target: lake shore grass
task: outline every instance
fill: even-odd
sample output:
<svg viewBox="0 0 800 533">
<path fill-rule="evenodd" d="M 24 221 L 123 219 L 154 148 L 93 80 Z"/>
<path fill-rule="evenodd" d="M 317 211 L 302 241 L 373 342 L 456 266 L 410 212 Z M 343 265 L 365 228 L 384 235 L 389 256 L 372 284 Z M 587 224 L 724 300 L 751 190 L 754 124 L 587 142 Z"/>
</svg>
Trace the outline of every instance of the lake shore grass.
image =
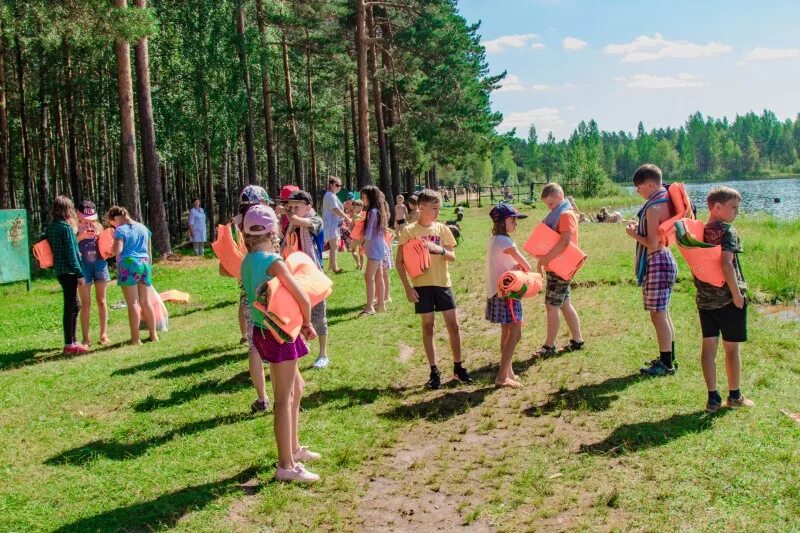
<svg viewBox="0 0 800 533">
<path fill-rule="evenodd" d="M 180 289 L 193 295 L 190 305 L 169 304 L 171 328 L 159 342 L 133 347 L 118 344 L 127 338 L 125 309 L 110 310 L 112 347 L 74 358 L 59 354 L 61 293 L 54 279 L 37 280 L 28 294 L 20 284 L 1 287 L 0 338 L 0 529 L 76 531 L 173 529 L 179 531 L 344 531 L 455 528 L 465 525 L 497 530 L 793 530 L 799 528 L 800 427 L 780 411 L 798 411 L 800 326 L 750 311 L 750 341 L 743 346 L 743 391 L 757 403 L 751 410 L 704 415 L 705 392 L 698 361 L 700 339 L 693 285 L 682 259 L 671 311 L 675 324 L 679 374 L 654 381 L 640 379 L 637 367 L 655 355 L 654 335 L 633 279 L 633 245 L 620 225 L 582 224 L 581 245 L 590 258 L 576 278 L 572 297 L 583 324 L 586 349 L 541 361 L 530 358 L 545 336 L 542 296 L 524 301 L 525 325 L 514 366 L 525 387 L 515 390 L 494 388 L 500 329 L 483 319 L 485 250 L 491 224 L 486 209 L 468 208 L 452 274 L 460 315 L 465 360 L 477 383 L 431 391 L 422 388 L 427 376 L 417 320 L 394 275 L 389 312 L 357 320 L 364 298 L 362 277 L 347 257 L 329 304 L 331 366 L 322 372 L 310 369 L 316 344 L 301 364 L 307 384 L 301 421 L 301 441 L 324 455 L 315 467 L 324 480 L 311 488 L 271 482 L 276 457 L 270 416 L 248 414 L 253 395 L 236 321 L 237 290 L 233 281 L 216 275 L 216 260 L 203 258 L 156 264 L 155 281 L 159 290 Z M 799 223 L 755 217 L 736 220 L 744 244 L 743 265 L 751 290 L 767 299 L 796 296 Z M 519 247 L 545 212 L 523 206 L 526 215 L 515 238 Z M 436 341 L 444 376 L 449 376 L 450 357 L 440 321 Z M 123 299 L 118 288 L 111 286 L 109 304 Z M 725 391 L 724 365 L 719 361 L 720 391 Z M 559 345 L 569 340 L 562 324 Z"/>
</svg>

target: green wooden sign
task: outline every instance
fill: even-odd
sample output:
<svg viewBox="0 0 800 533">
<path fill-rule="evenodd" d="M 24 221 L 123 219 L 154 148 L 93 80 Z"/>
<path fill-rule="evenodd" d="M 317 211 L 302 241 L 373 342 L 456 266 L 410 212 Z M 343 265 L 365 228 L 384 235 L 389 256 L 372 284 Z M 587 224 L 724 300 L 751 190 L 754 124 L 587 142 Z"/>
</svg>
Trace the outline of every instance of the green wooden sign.
<svg viewBox="0 0 800 533">
<path fill-rule="evenodd" d="M 28 282 L 28 290 L 30 290 L 30 246 L 28 240 L 28 232 L 26 210 L 16 209 L 18 210 L 0 210 L 0 284 L 23 280 Z"/>
</svg>

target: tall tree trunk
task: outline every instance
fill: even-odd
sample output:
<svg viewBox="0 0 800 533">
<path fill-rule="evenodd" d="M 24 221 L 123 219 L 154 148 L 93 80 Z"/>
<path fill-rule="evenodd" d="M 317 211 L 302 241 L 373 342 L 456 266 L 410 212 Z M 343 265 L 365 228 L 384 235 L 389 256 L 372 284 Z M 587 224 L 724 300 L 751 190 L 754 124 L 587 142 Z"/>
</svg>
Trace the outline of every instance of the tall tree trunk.
<svg viewBox="0 0 800 533">
<path fill-rule="evenodd" d="M 358 101 L 358 155 L 357 162 L 359 169 L 359 188 L 373 183 L 370 171 L 370 155 L 368 103 L 367 72 L 366 12 L 365 0 L 356 0 L 356 27 L 355 38 L 357 66 Z"/>
<path fill-rule="evenodd" d="M 39 58 L 40 105 L 39 114 L 39 162 L 38 185 L 39 221 L 43 230 L 49 220 L 50 204 L 50 198 L 48 170 L 48 109 L 46 85 L 46 75 L 47 67 L 46 56 L 43 45 L 40 45 Z M 39 21 L 39 32 L 42 33 L 42 25 Z"/>
<path fill-rule="evenodd" d="M 267 48 L 266 37 L 266 29 L 263 0 L 257 0 L 256 4 L 261 50 L 262 85 L 265 131 L 267 154 L 267 190 L 272 197 L 277 197 L 278 193 L 277 162 L 276 157 L 275 138 L 272 115 L 272 110 Z"/>
<path fill-rule="evenodd" d="M 313 204 L 316 209 L 317 200 L 318 186 L 316 144 L 315 139 L 313 101 L 313 93 L 311 79 L 311 58 L 309 33 L 306 28 L 306 66 L 308 113 L 309 136 L 310 156 L 310 169 L 311 193 Z"/>
<path fill-rule="evenodd" d="M 242 138 L 242 134 L 240 130 L 238 137 L 237 150 L 237 176 L 238 190 L 239 194 L 243 190 L 245 185 L 244 172 L 244 153 L 243 146 L 244 142 Z"/>
<path fill-rule="evenodd" d="M 24 208 L 27 210 L 28 219 L 32 220 L 34 215 L 33 208 L 31 166 L 30 157 L 30 147 L 27 122 L 25 96 L 24 65 L 21 44 L 18 36 L 15 36 L 17 68 L 17 73 L 19 89 L 19 98 L 21 142 L 23 173 Z M 32 230 L 32 224 L 29 224 L 29 231 Z"/>
<path fill-rule="evenodd" d="M 352 80 L 348 80 L 348 86 L 350 101 L 350 106 L 351 122 L 353 138 L 353 146 L 355 157 L 355 175 L 357 187 L 360 189 L 362 184 L 361 169 L 359 162 L 360 153 L 359 144 L 358 126 L 356 108 L 356 102 Z"/>
<path fill-rule="evenodd" d="M 351 157 L 350 153 L 349 130 L 350 126 L 348 122 L 348 99 L 347 92 L 346 90 L 344 95 L 343 116 L 343 137 L 345 177 L 345 185 L 348 191 L 352 191 L 352 174 L 350 157 Z"/>
<path fill-rule="evenodd" d="M 139 117 L 140 132 L 142 144 L 142 160 L 148 199 L 148 219 L 153 236 L 154 247 L 162 256 L 172 254 L 163 193 L 160 175 L 152 106 L 149 61 L 149 48 L 148 39 L 145 35 L 135 46 L 135 60 L 137 80 L 137 98 Z M 134 0 L 134 6 L 143 9 L 147 7 L 147 0 Z"/>
<path fill-rule="evenodd" d="M 383 118 L 384 114 L 382 108 L 382 92 L 381 83 L 378 78 L 377 69 L 377 57 L 374 39 L 376 39 L 375 26 L 373 20 L 372 9 L 367 13 L 369 34 L 374 43 L 370 45 L 368 52 L 368 65 L 369 75 L 372 81 L 373 97 L 373 101 L 375 108 L 376 135 L 379 149 L 379 181 L 380 187 L 385 196 L 390 208 L 390 218 L 393 222 L 394 216 L 394 198 L 392 194 L 389 169 L 388 152 Z"/>
<path fill-rule="evenodd" d="M 298 139 L 296 117 L 293 99 L 291 76 L 289 65 L 288 49 L 285 31 L 282 34 L 282 51 L 284 72 L 285 90 L 290 123 L 290 147 L 293 159 L 295 184 L 303 189 L 302 169 L 299 151 L 299 143 Z"/>
<path fill-rule="evenodd" d="M 115 43 L 115 49 L 117 72 L 118 93 L 121 125 L 120 154 L 121 176 L 121 198 L 133 219 L 142 220 L 139 193 L 139 187 L 136 169 L 136 144 L 133 111 L 133 102 L 129 43 L 121 38 L 116 38 Z M 115 6 L 121 9 L 127 8 L 127 0 L 114 0 Z"/>
<path fill-rule="evenodd" d="M 72 195 L 66 164 L 68 158 L 62 118 L 62 109 L 60 100 L 56 95 L 53 99 L 55 109 L 53 110 L 55 137 L 56 157 L 57 171 L 61 185 L 60 190 L 63 194 Z"/>
<path fill-rule="evenodd" d="M 253 184 L 257 183 L 256 170 L 256 162 L 254 142 L 252 98 L 252 90 L 245 44 L 245 28 L 244 7 L 240 4 L 237 10 L 237 30 L 240 38 L 239 47 L 239 53 L 246 93 L 247 102 L 246 141 L 248 184 Z"/>
<path fill-rule="evenodd" d="M 62 42 L 64 57 L 64 70 L 66 90 L 65 89 L 66 103 L 67 128 L 69 156 L 68 161 L 70 187 L 73 198 L 82 198 L 83 195 L 81 179 L 78 168 L 78 155 L 77 138 L 75 122 L 73 75 L 69 44 L 65 37 Z"/>
<path fill-rule="evenodd" d="M 8 209 L 11 205 L 10 199 L 13 193 L 9 187 L 9 175 L 8 171 L 9 155 L 9 133 L 6 94 L 5 71 L 5 42 L 3 24 L 0 18 L 0 209 Z"/>
<path fill-rule="evenodd" d="M 225 143 L 222 161 L 220 185 L 220 195 L 219 193 L 220 203 L 218 213 L 218 224 L 226 224 L 228 221 L 228 200 L 229 194 L 228 175 L 230 152 L 230 142 L 226 138 Z"/>
<path fill-rule="evenodd" d="M 389 155 L 392 193 L 394 197 L 401 193 L 402 184 L 401 186 L 400 166 L 395 138 L 394 134 L 387 131 L 386 135 Z M 399 122 L 394 96 L 394 90 L 390 87 L 384 86 L 384 121 L 385 127 L 388 131 Z M 383 67 L 386 72 L 394 72 L 393 60 L 388 45 L 382 48 L 382 55 L 381 53 Z M 382 37 L 391 43 L 392 33 L 391 25 L 388 20 L 384 20 L 381 24 Z"/>
</svg>

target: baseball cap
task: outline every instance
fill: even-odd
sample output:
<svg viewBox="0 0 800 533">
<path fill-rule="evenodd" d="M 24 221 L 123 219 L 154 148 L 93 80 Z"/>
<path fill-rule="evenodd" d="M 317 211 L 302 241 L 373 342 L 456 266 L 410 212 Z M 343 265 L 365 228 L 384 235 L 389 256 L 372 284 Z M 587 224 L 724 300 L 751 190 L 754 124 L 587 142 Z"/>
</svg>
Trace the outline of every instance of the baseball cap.
<svg viewBox="0 0 800 533">
<path fill-rule="evenodd" d="M 302 190 L 296 190 L 291 193 L 287 201 L 302 201 L 309 205 L 312 204 L 312 199 L 311 195 L 307 192 Z"/>
<path fill-rule="evenodd" d="M 347 200 L 351 200 L 355 199 L 355 195 L 353 191 L 348 191 L 346 194 L 346 196 Z"/>
<path fill-rule="evenodd" d="M 279 199 L 283 202 L 288 201 L 290 196 L 291 196 L 292 192 L 299 190 L 299 187 L 294 185 L 286 185 L 281 189 Z"/>
<path fill-rule="evenodd" d="M 96 206 L 93 202 L 87 200 L 83 200 L 80 204 L 77 209 L 79 218 L 87 220 L 97 220 L 98 218 Z"/>
<path fill-rule="evenodd" d="M 277 225 L 277 218 L 273 209 L 266 205 L 259 204 L 250 208 L 244 216 L 243 225 L 244 232 L 251 235 L 262 235 L 273 232 Z"/>
<path fill-rule="evenodd" d="M 265 189 L 257 185 L 247 185 L 242 191 L 240 197 L 241 203 L 259 204 L 260 203 L 274 203 Z"/>
<path fill-rule="evenodd" d="M 490 213 L 489 213 L 492 220 L 497 221 L 504 220 L 511 217 L 522 219 L 527 218 L 527 215 L 522 214 L 511 205 L 504 203 L 500 203 L 491 209 Z"/>
</svg>

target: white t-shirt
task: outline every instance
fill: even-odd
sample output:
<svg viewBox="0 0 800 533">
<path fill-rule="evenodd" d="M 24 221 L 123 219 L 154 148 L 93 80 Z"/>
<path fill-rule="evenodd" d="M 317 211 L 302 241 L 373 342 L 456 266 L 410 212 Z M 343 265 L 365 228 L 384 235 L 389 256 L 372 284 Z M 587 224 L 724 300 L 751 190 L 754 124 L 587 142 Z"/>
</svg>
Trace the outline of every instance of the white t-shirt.
<svg viewBox="0 0 800 533">
<path fill-rule="evenodd" d="M 516 249 L 516 245 L 509 236 L 501 235 L 491 236 L 488 242 L 486 277 L 486 289 L 487 299 L 495 296 L 497 292 L 497 284 L 500 277 L 506 272 L 513 269 L 517 264 L 514 258 L 504 251 L 510 248 Z"/>
</svg>

